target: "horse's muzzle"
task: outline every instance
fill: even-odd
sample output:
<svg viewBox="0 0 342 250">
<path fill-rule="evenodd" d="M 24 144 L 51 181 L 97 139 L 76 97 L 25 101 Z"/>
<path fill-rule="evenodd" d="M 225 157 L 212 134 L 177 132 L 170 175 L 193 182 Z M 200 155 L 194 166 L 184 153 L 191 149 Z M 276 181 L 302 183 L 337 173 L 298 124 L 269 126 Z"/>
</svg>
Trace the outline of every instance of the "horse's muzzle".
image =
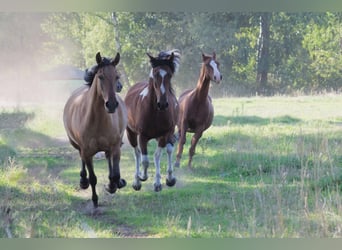
<svg viewBox="0 0 342 250">
<path fill-rule="evenodd" d="M 117 101 L 107 101 L 105 104 L 106 111 L 109 113 L 114 113 L 119 104 Z"/>
<path fill-rule="evenodd" d="M 158 110 L 162 111 L 167 110 L 169 105 L 168 102 L 157 102 L 157 106 Z"/>
</svg>

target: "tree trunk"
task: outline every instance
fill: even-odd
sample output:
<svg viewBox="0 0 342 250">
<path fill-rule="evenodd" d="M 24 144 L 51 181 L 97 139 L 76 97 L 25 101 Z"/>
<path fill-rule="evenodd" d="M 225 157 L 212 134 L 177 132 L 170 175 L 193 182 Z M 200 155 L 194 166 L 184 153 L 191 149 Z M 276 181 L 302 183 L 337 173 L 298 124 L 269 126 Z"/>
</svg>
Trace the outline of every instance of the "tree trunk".
<svg viewBox="0 0 342 250">
<path fill-rule="evenodd" d="M 117 17 L 115 12 L 112 12 L 112 16 L 111 14 L 112 20 L 114 31 L 114 38 L 116 46 L 116 50 L 119 52 L 121 52 L 120 34 L 120 30 L 118 24 Z M 121 79 L 122 78 L 124 83 L 129 87 L 131 86 L 126 72 L 124 64 L 122 62 L 120 71 L 121 75 Z"/>
<path fill-rule="evenodd" d="M 258 85 L 258 93 L 262 95 L 269 95 L 271 91 L 270 90 L 267 85 L 268 80 L 269 60 L 269 54 L 270 32 L 270 24 L 269 26 L 270 13 L 265 12 L 260 14 L 260 30 L 257 47 L 257 76 L 256 80 Z"/>
</svg>

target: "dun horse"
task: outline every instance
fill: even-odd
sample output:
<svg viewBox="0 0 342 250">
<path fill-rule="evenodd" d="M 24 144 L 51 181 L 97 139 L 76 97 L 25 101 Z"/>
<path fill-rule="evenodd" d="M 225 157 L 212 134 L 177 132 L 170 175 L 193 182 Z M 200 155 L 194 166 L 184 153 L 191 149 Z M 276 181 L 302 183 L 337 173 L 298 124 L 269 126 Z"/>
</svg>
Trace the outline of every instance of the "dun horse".
<svg viewBox="0 0 342 250">
<path fill-rule="evenodd" d="M 186 141 L 186 132 L 194 133 L 189 151 L 189 156 L 188 167 L 191 167 L 192 159 L 195 153 L 196 144 L 201 137 L 203 133 L 211 124 L 213 119 L 214 111 L 211 98 L 208 94 L 211 80 L 219 84 L 222 79 L 222 76 L 219 70 L 219 64 L 216 60 L 216 55 L 214 51 L 213 56 L 202 54 L 202 66 L 196 88 L 187 90 L 181 94 L 178 100 L 179 102 L 179 113 L 177 125 L 178 129 L 178 135 L 179 139 L 178 150 L 176 158 L 175 167 L 179 167 L 184 145 Z"/>
<path fill-rule="evenodd" d="M 119 164 L 120 160 L 122 139 L 127 123 L 127 112 L 123 101 L 115 92 L 119 83 L 119 75 L 116 68 L 121 56 L 118 52 L 115 58 L 111 59 L 101 57 L 100 53 L 96 53 L 96 59 L 97 65 L 93 68 L 94 72 L 91 80 L 91 84 L 83 86 L 75 91 L 68 100 L 65 106 L 63 116 L 65 128 L 71 145 L 79 151 L 82 163 L 80 174 L 80 188 L 87 189 L 90 183 L 92 190 L 92 199 L 95 209 L 98 205 L 98 198 L 96 191 L 97 178 L 95 174 L 92 157 L 99 151 L 104 151 L 108 162 L 109 172 L 109 183 L 106 189 L 109 193 L 115 193 L 117 189 L 126 186 L 126 181 L 120 177 L 120 169 Z M 87 169 L 89 173 L 89 180 L 87 177 Z"/>
<path fill-rule="evenodd" d="M 134 149 L 136 166 L 135 178 L 133 183 L 133 187 L 136 191 L 141 189 L 141 181 L 146 181 L 148 178 L 147 170 L 149 165 L 147 146 L 148 141 L 155 138 L 159 144 L 154 154 L 154 162 L 156 170 L 154 188 L 155 191 L 162 191 L 160 168 L 160 160 L 163 148 L 166 148 L 168 156 L 168 163 L 166 183 L 169 187 L 175 185 L 176 179 L 173 175 L 172 154 L 173 150 L 174 136 L 173 136 L 177 120 L 178 108 L 178 104 L 172 88 L 171 79 L 179 65 L 180 55 L 178 50 L 166 51 L 159 53 L 158 57 L 154 57 L 148 54 L 152 68 L 150 74 L 148 82 L 141 82 L 137 83 L 128 90 L 125 99 L 128 115 L 128 125 L 126 130 L 128 139 L 131 145 Z M 140 173 L 140 164 L 142 164 L 143 171 Z"/>
</svg>

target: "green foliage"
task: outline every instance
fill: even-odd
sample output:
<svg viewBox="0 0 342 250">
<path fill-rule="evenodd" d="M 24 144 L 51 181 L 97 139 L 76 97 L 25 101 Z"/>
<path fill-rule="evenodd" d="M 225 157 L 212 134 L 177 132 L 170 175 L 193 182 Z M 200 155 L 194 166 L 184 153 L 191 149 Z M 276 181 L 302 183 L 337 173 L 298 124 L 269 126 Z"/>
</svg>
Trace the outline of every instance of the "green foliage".
<svg viewBox="0 0 342 250">
<path fill-rule="evenodd" d="M 261 12 L 219 12 L 215 13 L 209 12 L 194 13 L 186 12 L 114 12 L 117 22 L 114 22 L 111 12 L 59 12 L 57 13 L 1 13 L 0 24 L 3 31 L 0 37 L 1 42 L 4 46 L 2 53 L 6 65 L 27 65 L 26 73 L 38 67 L 43 69 L 59 64 L 70 64 L 83 69 L 95 63 L 95 54 L 99 51 L 106 56 L 113 56 L 119 48 L 122 55 L 120 66 L 127 76 L 129 81 L 128 85 L 147 79 L 150 67 L 146 51 L 155 54 L 161 50 L 178 48 L 182 54 L 180 71 L 175 80 L 177 90 L 194 87 L 198 78 L 202 52 L 209 53 L 216 50 L 224 79 L 223 84 L 212 89 L 212 95 L 254 95 L 258 89 L 256 80 L 258 64 L 257 55 Z M 341 13 L 322 12 L 318 13 L 304 12 L 297 13 L 273 12 L 269 16 L 270 36 L 268 62 L 269 63 L 267 88 L 269 93 L 289 94 L 299 92 L 339 91 L 342 85 L 341 74 L 341 29 Z M 10 78 L 24 75 L 15 72 L 13 67 L 6 71 Z"/>
</svg>

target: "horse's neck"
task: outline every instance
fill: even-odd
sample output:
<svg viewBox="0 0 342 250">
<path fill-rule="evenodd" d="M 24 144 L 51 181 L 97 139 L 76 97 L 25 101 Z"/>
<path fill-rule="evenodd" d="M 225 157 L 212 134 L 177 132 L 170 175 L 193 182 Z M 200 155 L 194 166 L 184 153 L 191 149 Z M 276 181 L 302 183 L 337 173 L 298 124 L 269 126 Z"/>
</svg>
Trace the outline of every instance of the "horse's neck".
<svg viewBox="0 0 342 250">
<path fill-rule="evenodd" d="M 207 95 L 208 97 L 210 82 L 210 78 L 206 76 L 204 68 L 202 68 L 200 74 L 197 84 L 196 89 L 195 87 L 196 97 L 200 100 L 206 100 Z M 202 66 L 204 67 L 206 66 Z"/>
<path fill-rule="evenodd" d="M 94 81 L 90 88 L 84 101 L 85 103 L 85 108 L 86 110 L 84 119 L 92 123 L 95 121 L 99 121 L 98 117 L 97 117 L 100 113 L 101 112 L 105 112 L 103 100 L 100 96 L 101 95 L 98 91 L 97 83 L 94 79 Z"/>
</svg>

